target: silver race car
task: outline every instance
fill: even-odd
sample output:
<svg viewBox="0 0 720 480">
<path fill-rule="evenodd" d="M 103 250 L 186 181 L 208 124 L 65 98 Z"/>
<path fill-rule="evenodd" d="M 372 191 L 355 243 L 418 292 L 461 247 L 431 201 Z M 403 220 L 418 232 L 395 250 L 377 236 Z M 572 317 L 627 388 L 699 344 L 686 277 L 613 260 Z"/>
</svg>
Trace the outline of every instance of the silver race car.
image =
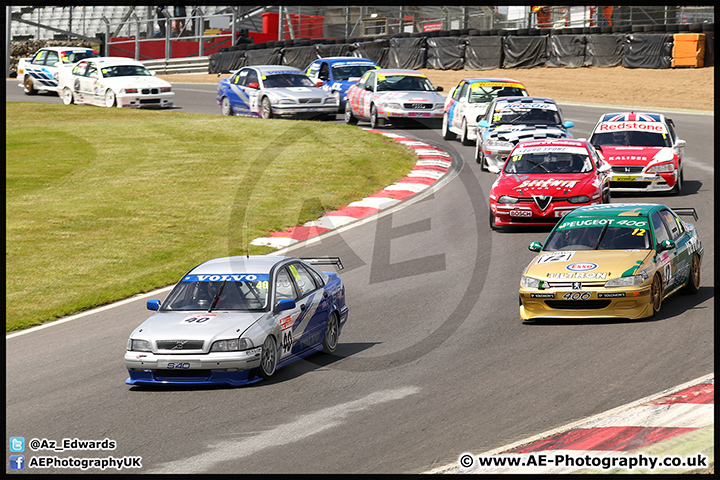
<svg viewBox="0 0 720 480">
<path fill-rule="evenodd" d="M 157 311 L 130 334 L 124 359 L 130 377 L 125 382 L 131 385 L 154 384 L 220 384 L 241 385 L 269 378 L 281 367 L 318 351 L 333 353 L 348 315 L 344 285 L 336 272 L 320 272 L 314 265 L 335 265 L 342 270 L 340 258 L 303 259 L 275 256 L 235 256 L 210 260 L 193 268 L 178 282 L 164 301 L 154 300 L 147 301 L 147 309 Z"/>
<path fill-rule="evenodd" d="M 348 89 L 345 110 L 345 123 L 350 124 L 355 124 L 360 120 L 369 120 L 371 128 L 379 127 L 385 122 L 391 123 L 409 119 L 418 120 L 430 120 L 438 123 L 442 120 L 444 109 L 445 97 L 438 93 L 443 88 L 433 86 L 429 79 L 421 71 L 401 69 L 375 69 L 366 72 L 357 82 Z"/>
</svg>

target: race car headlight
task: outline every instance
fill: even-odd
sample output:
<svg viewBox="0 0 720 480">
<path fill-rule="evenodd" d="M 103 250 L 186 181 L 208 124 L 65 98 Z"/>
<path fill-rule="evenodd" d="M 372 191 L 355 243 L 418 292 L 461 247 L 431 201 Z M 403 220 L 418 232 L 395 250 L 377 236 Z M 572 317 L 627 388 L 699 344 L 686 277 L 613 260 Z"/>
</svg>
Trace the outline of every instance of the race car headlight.
<svg viewBox="0 0 720 480">
<path fill-rule="evenodd" d="M 505 195 L 502 195 L 499 199 L 498 197 L 497 203 L 506 204 L 514 204 L 518 202 L 517 198 Z"/>
<path fill-rule="evenodd" d="M 336 98 L 334 97 L 330 97 L 325 99 L 324 98 L 324 103 L 327 104 L 334 104 L 336 105 L 338 103 Z"/>
<path fill-rule="evenodd" d="M 287 98 L 283 98 L 285 99 L 280 99 L 278 103 L 281 104 L 294 104 L 297 102 L 293 99 Z"/>
<path fill-rule="evenodd" d="M 383 105 L 385 109 L 391 109 L 398 110 L 402 109 L 402 106 L 398 103 L 386 103 Z"/>
<path fill-rule="evenodd" d="M 135 88 L 128 88 L 124 90 L 125 92 L 126 93 L 130 93 L 135 94 L 139 91 Z"/>
<path fill-rule="evenodd" d="M 647 173 L 651 173 L 670 172 L 674 171 L 675 169 L 674 165 L 671 163 L 665 163 L 663 164 L 655 165 L 647 169 Z"/>
<path fill-rule="evenodd" d="M 578 196 L 574 196 L 567 199 L 568 202 L 572 204 L 586 203 L 590 201 L 589 197 L 585 195 L 580 195 Z"/>
<path fill-rule="evenodd" d="M 151 345 L 149 341 L 143 340 L 139 340 L 130 338 L 128 341 L 127 350 L 132 351 L 140 351 L 151 352 Z"/>
<path fill-rule="evenodd" d="M 638 286 L 642 284 L 645 278 L 641 275 L 632 275 L 634 276 L 624 277 L 618 278 L 607 281 L 604 286 L 607 287 L 627 287 Z"/>
<path fill-rule="evenodd" d="M 213 343 L 210 350 L 212 352 L 218 352 L 237 351 L 246 350 L 254 347 L 253 343 L 250 339 L 244 338 L 240 338 L 238 339 L 234 339 L 220 340 Z"/>
<path fill-rule="evenodd" d="M 508 141 L 502 140 L 493 139 L 489 139 L 484 146 L 496 149 L 505 149 L 509 150 L 514 147 L 513 143 Z"/>
<path fill-rule="evenodd" d="M 444 103 L 439 103 L 434 105 L 434 109 L 443 109 L 444 111 Z"/>
<path fill-rule="evenodd" d="M 160 91 L 162 92 L 160 93 L 167 93 L 172 91 L 172 88 L 170 87 L 161 87 Z"/>
<path fill-rule="evenodd" d="M 530 277 L 526 276 L 522 276 L 521 279 L 521 287 L 528 288 L 539 288 L 540 284 L 541 281 L 535 278 Z"/>
</svg>

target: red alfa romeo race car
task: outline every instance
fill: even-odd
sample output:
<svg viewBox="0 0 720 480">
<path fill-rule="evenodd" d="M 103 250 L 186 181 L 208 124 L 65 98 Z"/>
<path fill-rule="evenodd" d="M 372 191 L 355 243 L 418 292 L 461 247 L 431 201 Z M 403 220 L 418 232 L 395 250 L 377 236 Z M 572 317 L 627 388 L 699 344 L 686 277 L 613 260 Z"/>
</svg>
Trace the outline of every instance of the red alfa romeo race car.
<svg viewBox="0 0 720 480">
<path fill-rule="evenodd" d="M 510 153 L 490 192 L 489 199 L 490 209 L 489 222 L 492 229 L 510 225 L 554 225 L 564 215 L 581 206 L 610 202 L 609 175 L 611 168 L 588 141 L 571 139 L 529 140 L 517 144 Z"/>
<path fill-rule="evenodd" d="M 602 114 L 589 139 L 592 145 L 599 149 L 607 162 L 612 165 L 611 181 L 610 185 L 613 191 L 626 192 L 670 192 L 677 194 L 681 192 L 683 177 L 683 154 L 686 141 L 678 138 L 672 120 L 659 113 L 620 112 Z"/>
</svg>

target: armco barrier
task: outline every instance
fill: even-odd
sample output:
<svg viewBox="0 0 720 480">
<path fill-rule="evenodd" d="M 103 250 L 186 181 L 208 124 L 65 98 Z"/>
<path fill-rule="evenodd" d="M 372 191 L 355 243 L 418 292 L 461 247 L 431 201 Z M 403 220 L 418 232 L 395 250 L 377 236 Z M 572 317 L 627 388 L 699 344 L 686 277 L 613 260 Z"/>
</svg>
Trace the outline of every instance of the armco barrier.
<svg viewBox="0 0 720 480">
<path fill-rule="evenodd" d="M 158 74 L 171 74 L 194 73 L 208 73 L 209 69 L 209 61 L 210 57 L 206 56 L 202 57 L 195 57 L 179 58 L 152 60 L 145 60 L 141 62 L 150 70 Z"/>
</svg>

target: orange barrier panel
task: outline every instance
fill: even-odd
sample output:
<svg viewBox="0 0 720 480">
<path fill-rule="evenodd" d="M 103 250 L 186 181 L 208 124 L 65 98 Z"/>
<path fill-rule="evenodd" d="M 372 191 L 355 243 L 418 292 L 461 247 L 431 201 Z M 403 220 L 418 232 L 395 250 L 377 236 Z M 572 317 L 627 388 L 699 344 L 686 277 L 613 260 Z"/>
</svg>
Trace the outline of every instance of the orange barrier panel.
<svg viewBox="0 0 720 480">
<path fill-rule="evenodd" d="M 671 67 L 704 67 L 705 45 L 705 34 L 684 34 L 674 34 L 673 37 L 674 42 L 673 47 L 673 55 Z"/>
</svg>

